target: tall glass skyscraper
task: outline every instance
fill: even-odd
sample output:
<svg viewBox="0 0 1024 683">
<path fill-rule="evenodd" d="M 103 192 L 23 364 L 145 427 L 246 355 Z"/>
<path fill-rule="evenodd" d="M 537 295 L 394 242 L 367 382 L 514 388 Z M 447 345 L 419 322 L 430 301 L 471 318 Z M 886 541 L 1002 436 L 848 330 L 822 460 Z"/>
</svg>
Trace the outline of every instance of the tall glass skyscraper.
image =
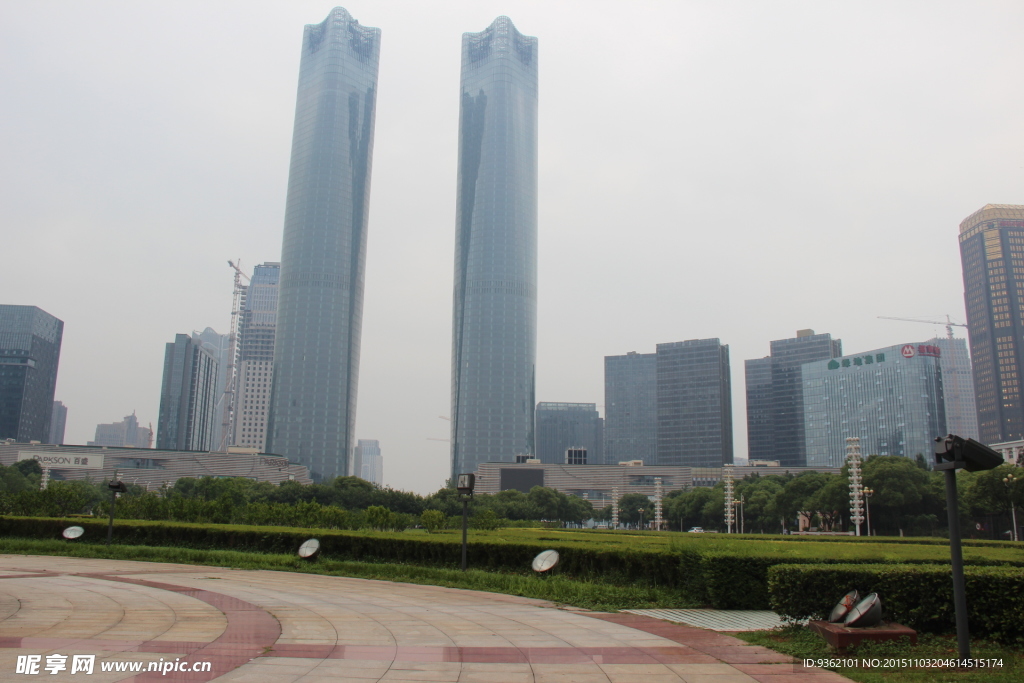
<svg viewBox="0 0 1024 683">
<path fill-rule="evenodd" d="M 344 8 L 337 7 L 319 25 L 306 25 L 303 39 L 282 252 L 272 390 L 266 450 L 308 466 L 315 480 L 348 474 L 355 423 L 370 179 L 380 39 L 380 29 L 363 27 Z"/>
<path fill-rule="evenodd" d="M 23 443 L 34 441 L 46 442 L 49 436 L 58 366 L 63 336 L 64 322 L 34 306 L 0 304 L 0 440 L 10 438 Z"/>
<path fill-rule="evenodd" d="M 624 355 L 605 357 L 605 421 L 604 464 L 611 464 L 633 460 L 642 460 L 647 465 L 655 465 L 657 453 L 657 357 L 656 353 L 642 354 L 630 352 Z"/>
<path fill-rule="evenodd" d="M 1024 205 L 987 204 L 961 222 L 959 235 L 968 327 L 980 441 L 987 444 L 1024 439 L 1024 399 L 1021 388 L 1024 377 Z"/>
<path fill-rule="evenodd" d="M 452 474 L 476 471 L 478 463 L 492 461 L 514 462 L 515 455 L 534 454 L 534 415 L 537 300 L 537 39 L 520 34 L 508 17 L 499 17 L 483 32 L 463 34 L 454 289 L 452 373 Z"/>
</svg>

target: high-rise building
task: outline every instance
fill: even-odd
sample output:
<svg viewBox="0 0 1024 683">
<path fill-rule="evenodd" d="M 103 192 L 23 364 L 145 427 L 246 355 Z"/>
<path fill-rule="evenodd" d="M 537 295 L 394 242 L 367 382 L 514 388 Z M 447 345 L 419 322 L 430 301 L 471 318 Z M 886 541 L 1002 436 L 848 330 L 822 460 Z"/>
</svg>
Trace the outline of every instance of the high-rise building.
<svg viewBox="0 0 1024 683">
<path fill-rule="evenodd" d="M 49 441 L 57 374 L 64 322 L 34 306 L 0 305 L 0 439 L 11 438 L 18 442 Z"/>
<path fill-rule="evenodd" d="M 941 351 L 940 361 L 943 383 L 943 389 L 946 423 L 949 433 L 977 440 L 979 437 L 972 368 L 967 346 L 967 340 L 960 338 L 935 337 L 926 343 L 938 347 Z"/>
<path fill-rule="evenodd" d="M 813 330 L 797 330 L 797 337 L 771 341 L 770 346 L 772 382 L 772 443 L 773 455 L 764 459 L 779 461 L 782 466 L 803 466 L 807 463 L 804 448 L 804 429 L 802 388 L 800 367 L 806 363 L 834 358 L 842 355 L 841 340 L 833 340 L 830 334 L 815 334 Z"/>
<path fill-rule="evenodd" d="M 980 441 L 987 444 L 1024 439 L 1024 405 L 1021 394 L 1021 383 L 1024 378 L 1024 239 L 1024 206 L 988 204 L 961 222 L 959 235 L 969 336 Z"/>
<path fill-rule="evenodd" d="M 348 474 L 355 425 L 372 152 L 381 30 L 362 26 L 344 9 L 336 6 L 322 23 L 304 27 L 280 270 L 279 301 L 270 410 L 265 449 L 307 466 L 316 481 Z"/>
<path fill-rule="evenodd" d="M 254 268 L 254 273 L 246 292 L 245 302 L 242 309 L 238 343 L 239 348 L 238 377 L 235 392 L 236 400 L 233 445 L 249 448 L 266 449 L 267 418 L 272 390 L 273 358 L 276 328 L 280 263 L 268 262 Z"/>
<path fill-rule="evenodd" d="M 605 414 L 604 463 L 613 464 L 620 462 L 640 460 L 652 466 L 656 461 L 657 445 L 657 366 L 655 353 L 644 354 L 630 352 L 624 355 L 605 357 Z M 592 464 L 601 464 L 602 460 L 591 459 Z"/>
<path fill-rule="evenodd" d="M 920 454 L 929 462 L 934 448 L 933 438 L 947 433 L 940 359 L 942 352 L 937 345 L 925 343 L 892 346 L 853 356 L 816 361 L 801 366 L 805 448 L 807 467 L 841 467 L 845 461 L 846 437 L 859 437 L 863 455 L 897 455 L 913 458 Z"/>
<path fill-rule="evenodd" d="M 176 334 L 174 342 L 166 344 L 156 448 L 172 450 L 210 451 L 213 445 L 213 430 L 216 417 L 216 404 L 217 360 L 198 335 Z"/>
<path fill-rule="evenodd" d="M 729 347 L 716 338 L 657 344 L 657 459 L 654 464 L 699 467 L 717 467 L 733 462 L 733 446 Z"/>
<path fill-rule="evenodd" d="M 514 462 L 515 456 L 534 453 L 534 426 L 537 296 L 537 39 L 522 35 L 507 17 L 499 17 L 482 33 L 463 33 L 453 315 L 451 461 L 452 475 L 476 471 L 478 463 L 491 461 Z"/>
<path fill-rule="evenodd" d="M 228 378 L 228 371 L 230 363 L 230 338 L 228 334 L 221 334 L 209 326 L 200 333 L 193 332 L 193 336 L 197 337 L 203 346 L 217 361 L 217 369 L 216 384 L 214 389 L 215 401 L 215 415 L 210 444 L 210 449 L 219 449 L 227 445 L 223 440 L 225 426 L 224 421 L 224 409 L 227 398 L 225 391 Z"/>
<path fill-rule="evenodd" d="M 600 417 L 595 403 L 575 403 L 539 402 L 536 409 L 536 458 L 542 462 L 555 464 L 566 462 L 566 451 L 571 448 L 584 448 L 587 454 L 588 462 L 595 463 L 602 462 L 601 452 L 602 448 L 604 420 Z"/>
<path fill-rule="evenodd" d="M 774 460 L 772 416 L 772 387 L 771 356 L 764 358 L 745 360 L 745 379 L 748 449 L 748 459 L 755 461 Z"/>
<path fill-rule="evenodd" d="M 139 448 L 152 448 L 153 433 L 150 428 L 140 426 L 134 411 L 131 415 L 126 416 L 121 422 L 97 425 L 94 440 L 87 443 L 88 446 L 126 447 Z"/>
<path fill-rule="evenodd" d="M 52 414 L 50 424 L 48 444 L 59 445 L 63 445 L 64 443 L 67 415 L 67 407 L 60 401 L 54 401 Z"/>
<path fill-rule="evenodd" d="M 357 472 L 356 476 L 379 486 L 383 486 L 383 460 L 378 440 L 369 440 L 359 439 L 355 448 L 353 471 Z"/>
</svg>

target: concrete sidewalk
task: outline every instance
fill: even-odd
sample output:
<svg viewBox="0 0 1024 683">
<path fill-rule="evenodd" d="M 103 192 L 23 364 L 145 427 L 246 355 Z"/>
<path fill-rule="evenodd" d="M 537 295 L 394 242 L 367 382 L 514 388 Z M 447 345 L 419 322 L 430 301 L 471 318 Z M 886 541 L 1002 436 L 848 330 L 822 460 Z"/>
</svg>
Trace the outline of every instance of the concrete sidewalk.
<svg viewBox="0 0 1024 683">
<path fill-rule="evenodd" d="M 610 614 L 560 608 L 546 601 L 455 589 L 293 573 L 237 570 L 142 562 L 0 555 L 0 680 L 31 680 L 15 673 L 19 656 L 39 655 L 38 673 L 53 681 L 244 681 L 248 683 L 367 683 L 371 681 L 477 683 L 839 683 L 847 679 L 821 669 L 806 669 L 793 659 L 722 634 L 626 613 Z M 145 671 L 151 662 L 163 666 L 209 662 L 209 672 Z M 72 654 L 96 655 L 94 674 L 71 673 Z M 44 668 L 53 654 L 66 656 L 66 669 L 52 675 Z M 142 673 L 101 670 L 104 664 L 125 667 L 141 661 Z"/>
</svg>

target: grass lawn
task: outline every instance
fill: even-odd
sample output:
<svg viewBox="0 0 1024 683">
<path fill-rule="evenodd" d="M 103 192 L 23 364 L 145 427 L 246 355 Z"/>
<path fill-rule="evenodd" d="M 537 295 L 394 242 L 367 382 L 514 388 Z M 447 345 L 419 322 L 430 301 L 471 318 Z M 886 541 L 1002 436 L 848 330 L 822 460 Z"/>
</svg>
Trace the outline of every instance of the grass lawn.
<svg viewBox="0 0 1024 683">
<path fill-rule="evenodd" d="M 958 658 L 957 642 L 954 636 L 944 637 L 920 634 L 917 646 L 906 643 L 866 643 L 856 648 L 850 648 L 845 655 L 835 654 L 821 637 L 802 626 L 792 626 L 781 629 L 734 634 L 739 638 L 750 643 L 767 647 L 800 659 L 856 660 L 859 665 L 866 660 L 878 660 L 879 666 L 835 666 L 827 667 L 855 681 L 867 683 L 1018 683 L 1024 679 L 1024 655 L 1020 649 L 982 641 L 972 641 L 971 658 L 1000 661 L 1003 665 L 980 669 L 912 668 L 893 666 L 887 659 L 914 659 L 925 660 Z"/>
</svg>

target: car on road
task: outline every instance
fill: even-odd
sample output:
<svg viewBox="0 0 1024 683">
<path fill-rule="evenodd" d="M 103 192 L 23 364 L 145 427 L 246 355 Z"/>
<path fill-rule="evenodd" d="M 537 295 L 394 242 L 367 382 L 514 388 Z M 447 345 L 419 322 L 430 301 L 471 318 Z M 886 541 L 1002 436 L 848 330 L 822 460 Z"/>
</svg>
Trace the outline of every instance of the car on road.
<svg viewBox="0 0 1024 683">
<path fill-rule="evenodd" d="M 705 533 L 704 529 L 701 527 L 693 527 L 688 530 L 688 533 Z"/>
</svg>

